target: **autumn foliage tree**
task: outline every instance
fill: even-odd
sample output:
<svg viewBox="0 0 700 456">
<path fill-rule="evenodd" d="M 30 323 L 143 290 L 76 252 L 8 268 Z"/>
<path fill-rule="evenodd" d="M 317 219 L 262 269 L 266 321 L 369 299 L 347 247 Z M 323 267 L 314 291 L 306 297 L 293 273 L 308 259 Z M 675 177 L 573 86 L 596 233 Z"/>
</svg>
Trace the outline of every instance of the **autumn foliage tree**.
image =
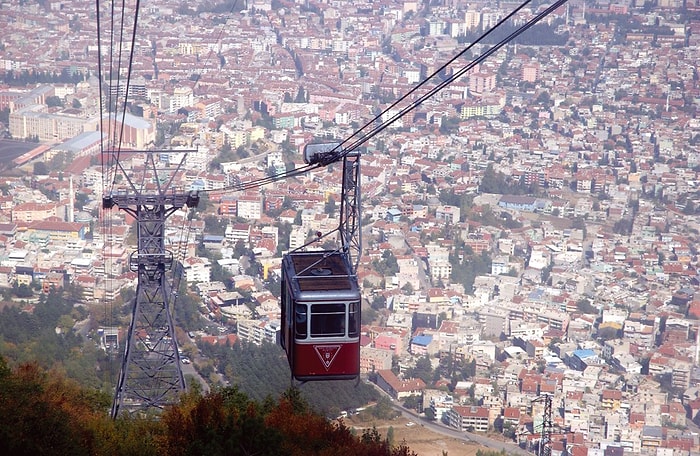
<svg viewBox="0 0 700 456">
<path fill-rule="evenodd" d="M 342 422 L 328 420 L 324 417 L 313 412 L 302 398 L 298 390 L 290 389 L 277 401 L 267 400 L 262 403 L 254 402 L 235 388 L 228 388 L 201 398 L 197 395 L 186 396 L 181 402 L 164 413 L 162 421 L 165 426 L 163 442 L 164 453 L 175 455 L 206 454 L 246 455 L 331 456 L 359 455 L 374 456 L 409 456 L 414 454 L 405 446 L 392 447 L 376 433 L 368 432 L 358 439 Z"/>
<path fill-rule="evenodd" d="M 257 403 L 235 387 L 228 387 L 203 396 L 197 392 L 184 394 L 179 404 L 168 408 L 158 417 L 135 418 L 124 416 L 112 421 L 108 414 L 110 398 L 105 394 L 83 388 L 54 372 L 45 372 L 32 363 L 12 369 L 0 356 L 0 454 L 20 455 L 24 454 L 117 455 L 225 455 L 348 456 L 352 455 L 381 456 L 415 456 L 406 445 L 393 446 L 373 428 L 357 438 L 342 422 L 330 420 L 312 411 L 297 389 L 289 389 L 277 401 L 270 397 Z"/>
<path fill-rule="evenodd" d="M 105 411 L 109 405 L 109 399 L 102 394 L 86 390 L 59 376 L 52 376 L 42 371 L 34 364 L 26 364 L 14 370 L 10 369 L 4 359 L 0 357 L 0 454 L 71 454 L 75 455 L 94 454 L 101 444 L 98 440 L 105 425 L 110 425 L 105 419 Z"/>
</svg>

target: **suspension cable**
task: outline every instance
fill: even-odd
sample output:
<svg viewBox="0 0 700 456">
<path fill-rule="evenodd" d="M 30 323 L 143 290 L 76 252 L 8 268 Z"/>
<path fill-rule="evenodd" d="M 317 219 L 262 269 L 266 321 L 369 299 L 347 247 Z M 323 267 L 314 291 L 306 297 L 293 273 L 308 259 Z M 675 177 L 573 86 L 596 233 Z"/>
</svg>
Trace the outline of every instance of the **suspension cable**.
<svg viewBox="0 0 700 456">
<path fill-rule="evenodd" d="M 484 39 L 529 4 L 533 0 L 526 0 L 497 23 L 494 27 L 485 32 L 472 43 L 388 107 L 333 148 L 325 159 L 319 163 L 309 164 L 291 171 L 282 172 L 243 184 L 238 184 L 217 189 L 200 190 L 200 193 L 211 193 L 215 194 L 250 190 L 261 187 L 270 183 L 297 176 L 318 168 L 340 160 L 348 154 L 354 151 L 378 134 L 456 80 L 538 22 L 564 4 L 568 0 L 558 0 L 504 38 L 488 49 L 458 71 L 438 84 L 405 108 L 401 110 L 363 136 L 352 141 L 352 139 L 361 135 L 363 131 L 381 120 L 386 114 L 432 79 L 436 77 L 459 58 Z"/>
<path fill-rule="evenodd" d="M 360 128 L 342 142 L 341 145 L 360 135 L 364 130 L 382 119 L 386 113 L 390 112 L 394 108 L 409 97 L 419 89 L 441 73 L 462 56 L 517 14 L 521 10 L 531 2 L 531 0 L 525 0 L 509 14 L 496 23 L 496 25 L 485 32 L 474 41 L 441 66 L 431 74 L 372 119 L 367 122 Z M 362 144 L 418 106 L 424 101 L 442 88 L 439 84 L 440 89 L 435 90 L 435 88 L 408 107 L 400 111 L 381 126 L 376 128 L 367 135 L 352 143 L 347 149 L 354 150 Z M 452 82 L 455 78 L 450 78 L 448 83 Z M 474 66 L 474 60 L 468 67 Z"/>
<path fill-rule="evenodd" d="M 224 20 L 224 21 L 219 30 L 217 38 L 215 42 L 214 47 L 216 47 L 219 43 L 223 35 L 224 29 L 228 20 Z M 233 0 L 231 8 L 227 16 L 231 16 L 236 7 L 238 3 L 238 0 Z M 213 51 L 211 48 L 208 54 L 202 67 L 206 69 L 211 55 Z M 196 78 L 192 87 L 193 91 L 199 82 L 201 78 L 201 73 L 196 73 Z"/>
</svg>

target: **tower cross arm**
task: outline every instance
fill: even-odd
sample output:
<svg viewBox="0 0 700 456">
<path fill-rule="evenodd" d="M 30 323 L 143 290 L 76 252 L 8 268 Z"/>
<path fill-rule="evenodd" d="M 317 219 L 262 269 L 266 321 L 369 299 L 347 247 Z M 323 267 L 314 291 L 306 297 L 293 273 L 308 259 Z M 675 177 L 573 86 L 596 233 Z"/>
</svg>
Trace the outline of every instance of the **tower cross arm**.
<svg viewBox="0 0 700 456">
<path fill-rule="evenodd" d="M 194 191 L 183 193 L 145 194 L 120 192 L 113 194 L 103 196 L 102 201 L 102 205 L 104 209 L 110 209 L 117 206 L 123 209 L 130 207 L 141 206 L 167 206 L 178 209 L 186 206 L 190 208 L 197 207 L 199 203 L 200 199 L 198 192 Z"/>
</svg>

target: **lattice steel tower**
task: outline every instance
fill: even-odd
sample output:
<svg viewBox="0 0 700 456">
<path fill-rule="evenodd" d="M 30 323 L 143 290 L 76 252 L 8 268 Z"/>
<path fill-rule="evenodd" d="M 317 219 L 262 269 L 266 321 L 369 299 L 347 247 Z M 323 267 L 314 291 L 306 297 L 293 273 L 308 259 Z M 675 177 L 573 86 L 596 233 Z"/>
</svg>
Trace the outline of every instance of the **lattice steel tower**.
<svg viewBox="0 0 700 456">
<path fill-rule="evenodd" d="M 360 153 L 357 151 L 352 151 L 344 156 L 343 161 L 343 168 L 340 219 L 340 228 L 341 244 L 343 248 L 349 256 L 355 273 L 357 272 L 361 251 L 360 206 Z"/>
<path fill-rule="evenodd" d="M 552 411 L 552 396 L 549 394 L 545 394 L 531 402 L 543 402 L 544 406 L 540 439 L 538 450 L 538 456 L 551 456 L 551 435 L 553 430 Z"/>
<path fill-rule="evenodd" d="M 162 185 L 152 156 L 157 151 L 138 151 L 147 154 L 145 173 L 152 172 L 155 193 L 141 193 L 125 173 L 130 190 L 116 192 L 103 197 L 103 208 L 110 209 L 116 206 L 136 219 L 137 231 L 137 250 L 130 255 L 129 268 L 138 274 L 138 280 L 125 349 L 111 412 L 113 419 L 125 412 L 132 414 L 157 409 L 176 403 L 186 386 L 184 381 L 174 329 L 171 299 L 171 285 L 167 272 L 171 270 L 174 262 L 173 253 L 165 248 L 165 221 L 174 212 L 184 207 L 197 207 L 200 198 L 196 192 L 178 193 L 171 189 L 173 178 L 180 169 L 181 163 L 166 182 Z"/>
</svg>

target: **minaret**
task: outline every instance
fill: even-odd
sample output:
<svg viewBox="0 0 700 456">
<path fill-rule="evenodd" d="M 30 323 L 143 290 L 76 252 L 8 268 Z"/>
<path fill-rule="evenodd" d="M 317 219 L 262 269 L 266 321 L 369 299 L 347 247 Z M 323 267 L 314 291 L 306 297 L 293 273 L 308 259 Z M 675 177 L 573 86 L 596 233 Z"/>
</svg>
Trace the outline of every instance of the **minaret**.
<svg viewBox="0 0 700 456">
<path fill-rule="evenodd" d="M 68 222 L 74 222 L 74 209 L 75 197 L 73 185 L 73 176 L 71 175 L 69 179 L 69 198 L 68 207 L 66 211 L 66 217 Z"/>
<path fill-rule="evenodd" d="M 696 330 L 696 335 L 695 356 L 695 360 L 694 360 L 696 365 L 700 365 L 700 328 L 699 326 Z"/>
</svg>

